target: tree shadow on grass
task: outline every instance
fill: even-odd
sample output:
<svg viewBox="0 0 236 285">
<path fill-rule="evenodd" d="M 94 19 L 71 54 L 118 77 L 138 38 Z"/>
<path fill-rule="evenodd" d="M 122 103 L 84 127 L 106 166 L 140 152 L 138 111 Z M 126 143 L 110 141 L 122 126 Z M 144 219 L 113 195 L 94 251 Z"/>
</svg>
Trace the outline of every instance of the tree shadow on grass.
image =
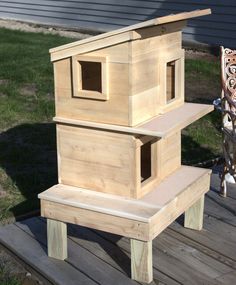
<svg viewBox="0 0 236 285">
<path fill-rule="evenodd" d="M 191 165 L 193 165 L 211 160 L 216 158 L 215 155 L 209 148 L 202 146 L 193 140 L 190 136 L 183 134 L 182 135 L 182 145 L 181 152 L 182 160 L 182 164 Z"/>
<path fill-rule="evenodd" d="M 24 197 L 20 203 L 9 209 L 15 217 L 39 208 L 39 202 L 37 195 L 51 186 L 57 183 L 57 166 L 55 125 L 52 123 L 46 123 L 44 124 L 23 124 L 10 129 L 0 134 L 0 167 L 4 170 L 11 181 L 10 185 L 5 185 L 6 190 L 10 192 L 14 187 L 14 193 L 16 193 L 16 199 L 20 199 L 17 192 Z"/>
</svg>

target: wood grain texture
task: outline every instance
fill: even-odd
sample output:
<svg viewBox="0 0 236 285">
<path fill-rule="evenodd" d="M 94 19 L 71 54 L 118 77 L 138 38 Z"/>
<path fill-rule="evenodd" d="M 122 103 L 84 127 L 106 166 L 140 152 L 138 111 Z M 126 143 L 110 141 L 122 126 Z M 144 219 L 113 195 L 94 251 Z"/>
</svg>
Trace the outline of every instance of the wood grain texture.
<svg viewBox="0 0 236 285">
<path fill-rule="evenodd" d="M 130 240 L 131 246 L 131 278 L 137 281 L 140 282 L 150 283 L 153 279 L 152 252 L 152 241 L 146 242 L 132 239 Z"/>
<path fill-rule="evenodd" d="M 129 127 L 110 124 L 105 124 L 88 121 L 71 119 L 64 117 L 66 116 L 58 117 L 54 117 L 54 121 L 58 123 L 89 127 L 120 132 L 138 134 L 156 137 L 160 138 L 168 135 L 184 128 L 213 110 L 213 106 L 211 105 L 191 103 L 185 103 L 184 105 L 162 115 L 158 116 L 153 119 L 149 121 L 134 127 Z"/>
<path fill-rule="evenodd" d="M 140 240 L 149 241 L 153 239 L 182 213 L 196 202 L 203 194 L 209 190 L 209 170 L 190 167 L 182 167 L 165 179 L 151 192 L 138 200 L 130 198 L 124 198 L 102 193 L 95 194 L 81 191 L 75 187 L 70 187 L 59 185 L 58 188 L 52 188 L 40 194 L 41 204 L 41 215 L 48 218 L 77 224 L 118 234 Z"/>
<path fill-rule="evenodd" d="M 51 202 L 46 200 L 41 199 L 41 216 L 46 217 L 50 219 L 57 219 L 63 221 L 67 223 L 71 223 L 88 227 L 116 234 L 140 240 L 148 241 L 149 239 L 148 234 L 149 228 L 147 223 L 142 222 L 116 216 L 109 215 L 105 213 L 88 210 L 83 208 L 75 207 L 55 202 Z"/>
<path fill-rule="evenodd" d="M 54 63 L 55 100 L 56 106 L 56 116 L 72 119 L 76 119 L 87 120 L 96 122 L 123 125 L 129 126 L 129 113 L 128 115 L 129 105 L 128 95 L 129 93 L 129 64 L 115 63 L 107 63 L 106 66 L 109 71 L 107 75 L 107 88 L 109 88 L 109 100 L 103 101 L 89 98 L 89 93 L 87 98 L 76 97 L 77 93 L 73 93 L 73 83 L 72 63 L 70 58 L 68 58 Z M 76 83 L 74 83 L 75 87 L 76 89 Z"/>
<path fill-rule="evenodd" d="M 62 260 L 66 259 L 68 255 L 67 250 L 67 226 L 66 224 L 62 222 L 49 219 L 47 219 L 47 232 L 48 256 L 57 259 Z"/>
<path fill-rule="evenodd" d="M 205 172 L 200 179 L 195 180 L 182 191 L 177 194 L 174 198 L 170 199 L 168 203 L 164 204 L 161 211 L 159 211 L 151 218 L 150 227 L 150 237 L 155 238 L 159 234 L 179 216 L 195 203 L 195 202 L 199 200 L 202 195 L 209 191 L 210 183 L 210 172 Z M 158 200 L 158 198 L 159 192 L 152 192 L 145 196 L 149 196 L 148 199 L 152 198 Z M 176 187 L 176 179 L 174 186 L 168 188 L 168 192 L 174 191 L 171 189 Z"/>
<path fill-rule="evenodd" d="M 212 178 L 211 189 L 206 196 L 205 205 L 204 230 L 200 231 L 194 231 L 183 227 L 181 218 L 153 240 L 153 269 L 154 281 L 150 284 L 162 284 L 171 285 L 190 284 L 197 285 L 201 284 L 228 285 L 234 284 L 234 279 L 236 272 L 236 251 L 235 244 L 236 234 L 235 203 L 234 187 L 229 192 L 230 196 L 225 199 L 218 195 L 220 182 L 218 178 L 218 173 L 214 170 Z M 112 234 L 73 225 L 68 225 L 68 238 L 69 258 L 63 262 L 47 257 L 46 240 L 46 222 L 38 218 L 34 218 L 5 226 L 0 228 L 0 245 L 9 250 L 15 257 L 20 257 L 20 262 L 31 272 L 33 268 L 51 284 L 63 285 L 68 284 L 95 284 L 110 285 L 112 281 L 114 285 L 131 284 L 138 284 L 129 279 L 130 273 L 130 244 L 129 239 Z M 177 183 L 182 183 L 183 177 L 176 178 Z M 191 176 L 189 172 L 185 179 Z"/>
<path fill-rule="evenodd" d="M 134 38 L 134 35 L 131 34 L 131 32 L 142 28 L 154 26 L 174 22 L 180 21 L 196 17 L 207 15 L 211 13 L 211 9 L 207 9 L 203 10 L 199 10 L 188 12 L 181 13 L 174 15 L 170 15 L 150 20 L 146 21 L 133 25 L 103 34 L 69 44 L 64 45 L 50 50 L 52 62 L 53 61 L 57 60 L 73 55 L 74 49 L 77 48 L 76 53 L 80 52 L 80 53 L 84 52 L 93 51 L 92 50 L 104 47 L 108 45 L 112 45 L 130 40 Z"/>
<path fill-rule="evenodd" d="M 73 285 L 79 282 L 82 284 L 91 285 L 97 285 L 97 283 L 93 280 L 67 263 L 65 262 L 55 260 L 57 259 L 48 258 L 47 253 L 47 247 L 40 243 L 40 239 L 37 239 L 37 235 L 36 231 L 32 236 L 27 235 L 26 231 L 20 230 L 18 226 L 12 224 L 5 228 L 1 228 L 0 240 L 1 244 L 5 246 L 12 253 L 19 258 L 20 262 L 26 261 L 24 266 L 30 270 L 30 268 L 34 269 L 37 273 L 43 275 L 46 280 L 47 278 L 48 284 L 66 285 L 64 284 Z M 39 227 L 39 232 L 43 229 Z M 36 225 L 38 223 L 32 222 Z"/>
<path fill-rule="evenodd" d="M 60 157 L 60 178 L 61 183 L 101 192 L 109 193 L 129 197 L 138 197 L 140 188 L 140 173 L 135 171 L 138 166 L 136 162 L 139 158 L 136 159 L 136 140 L 134 136 L 120 133 L 106 132 L 102 130 L 98 130 L 62 125 L 57 125 L 58 149 L 58 153 Z"/>
<path fill-rule="evenodd" d="M 197 230 L 201 230 L 203 226 L 203 222 L 204 204 L 204 195 L 188 209 L 185 212 L 185 214 L 184 227 Z"/>
</svg>

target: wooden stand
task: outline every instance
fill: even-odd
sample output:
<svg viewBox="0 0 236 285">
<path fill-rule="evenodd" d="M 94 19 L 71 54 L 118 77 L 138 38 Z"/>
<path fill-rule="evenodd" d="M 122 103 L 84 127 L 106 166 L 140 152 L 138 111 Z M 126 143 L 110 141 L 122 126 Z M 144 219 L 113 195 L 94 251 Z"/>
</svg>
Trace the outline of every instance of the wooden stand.
<svg viewBox="0 0 236 285">
<path fill-rule="evenodd" d="M 54 68 L 55 81 L 56 115 L 54 120 L 57 124 L 58 184 L 40 194 L 41 204 L 41 215 L 48 219 L 48 256 L 63 260 L 67 257 L 66 230 L 66 223 L 76 224 L 128 237 L 131 241 L 131 277 L 137 281 L 150 283 L 153 279 L 152 266 L 152 240 L 180 215 L 185 212 L 185 226 L 197 230 L 202 229 L 203 217 L 204 194 L 209 190 L 210 170 L 181 166 L 181 130 L 190 124 L 213 110 L 213 106 L 198 104 L 184 103 L 184 51 L 182 47 L 182 29 L 186 24 L 186 19 L 209 14 L 211 10 L 207 9 L 158 18 L 125 28 L 66 45 L 50 50 Z"/>
<path fill-rule="evenodd" d="M 48 219 L 48 249 L 50 256 L 60 259 L 66 258 L 66 235 L 65 224 L 60 221 L 76 224 L 121 235 L 131 238 L 131 264 L 132 278 L 141 282 L 151 282 L 152 278 L 152 240 L 160 233 L 181 214 L 185 212 L 185 226 L 199 230 L 202 228 L 203 216 L 203 208 L 204 194 L 209 190 L 210 174 L 210 170 L 192 167 L 182 166 L 181 168 L 165 179 L 151 192 L 139 200 L 112 195 L 60 184 L 54 186 L 39 195 L 41 202 L 41 215 Z M 51 243 L 52 238 L 55 240 Z"/>
</svg>

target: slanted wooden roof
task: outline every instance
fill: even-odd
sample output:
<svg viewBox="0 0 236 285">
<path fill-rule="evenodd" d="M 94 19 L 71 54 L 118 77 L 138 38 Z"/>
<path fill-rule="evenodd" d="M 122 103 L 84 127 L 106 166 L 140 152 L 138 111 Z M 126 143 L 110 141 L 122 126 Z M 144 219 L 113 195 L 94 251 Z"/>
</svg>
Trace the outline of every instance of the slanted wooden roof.
<svg viewBox="0 0 236 285">
<path fill-rule="evenodd" d="M 211 9 L 204 9 L 202 10 L 197 10 L 164 16 L 153 19 L 136 24 L 95 36 L 82 40 L 77 41 L 72 43 L 63 45 L 55 48 L 50 49 L 51 56 L 51 60 L 53 61 L 65 58 L 70 56 L 75 55 L 75 47 L 76 49 L 76 53 L 82 53 L 91 51 L 99 48 L 103 48 L 112 45 L 139 38 L 141 37 L 133 33 L 133 31 L 143 28 L 155 26 L 185 20 L 196 17 L 203 16 L 211 14 Z"/>
</svg>

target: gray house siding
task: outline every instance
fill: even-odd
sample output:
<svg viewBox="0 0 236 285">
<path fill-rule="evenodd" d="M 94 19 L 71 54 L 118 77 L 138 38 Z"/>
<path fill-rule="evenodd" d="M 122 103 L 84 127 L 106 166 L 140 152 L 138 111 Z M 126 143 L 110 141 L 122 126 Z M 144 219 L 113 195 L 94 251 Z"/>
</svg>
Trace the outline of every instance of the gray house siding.
<svg viewBox="0 0 236 285">
<path fill-rule="evenodd" d="M 215 45 L 223 45 L 231 47 L 236 47 L 236 0 L 182 0 L 178 1 L 170 0 L 126 0 L 122 1 L 106 0 L 64 0 L 34 0 L 16 0 L 12 1 L 8 0 L 0 0 L 0 18 L 6 18 L 43 24 L 61 26 L 79 29 L 83 29 L 99 31 L 108 31 L 160 16 L 178 12 L 189 11 L 196 9 L 200 9 L 211 8 L 213 15 L 202 17 L 191 20 L 184 32 L 184 39 L 187 41 L 195 41 Z"/>
</svg>

